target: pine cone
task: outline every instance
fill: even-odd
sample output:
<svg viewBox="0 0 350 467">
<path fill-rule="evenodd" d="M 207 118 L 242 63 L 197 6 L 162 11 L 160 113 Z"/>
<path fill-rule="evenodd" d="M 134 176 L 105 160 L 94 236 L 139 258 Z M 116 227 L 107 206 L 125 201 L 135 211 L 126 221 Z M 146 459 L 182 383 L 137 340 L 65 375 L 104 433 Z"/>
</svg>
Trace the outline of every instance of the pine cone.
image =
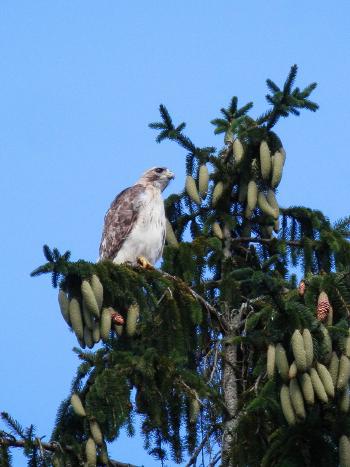
<svg viewBox="0 0 350 467">
<path fill-rule="evenodd" d="M 117 312 L 113 312 L 111 316 L 112 320 L 112 322 L 118 325 L 123 325 L 124 323 L 124 318 Z"/>
<path fill-rule="evenodd" d="M 330 309 L 330 303 L 327 295 L 326 292 L 322 291 L 321 292 L 318 298 L 317 313 L 317 319 L 320 321 L 324 321 L 328 316 Z"/>
<path fill-rule="evenodd" d="M 299 284 L 298 291 L 300 296 L 303 296 L 305 292 L 306 286 L 305 281 L 303 280 L 301 280 Z"/>
</svg>

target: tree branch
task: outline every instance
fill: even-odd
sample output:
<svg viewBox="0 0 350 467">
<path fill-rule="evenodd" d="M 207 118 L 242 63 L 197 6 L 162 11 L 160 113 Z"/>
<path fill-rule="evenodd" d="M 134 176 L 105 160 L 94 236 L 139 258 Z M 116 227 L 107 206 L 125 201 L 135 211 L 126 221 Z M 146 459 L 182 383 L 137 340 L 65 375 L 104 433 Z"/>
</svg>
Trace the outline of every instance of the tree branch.
<svg viewBox="0 0 350 467">
<path fill-rule="evenodd" d="M 62 446 L 61 444 L 54 442 L 47 443 L 40 440 L 40 439 L 36 438 L 32 443 L 32 445 L 50 452 L 54 452 L 63 450 L 74 454 L 74 449 L 68 445 Z M 14 439 L 4 438 L 0 438 L 0 446 L 12 447 L 17 448 L 23 448 L 28 447 L 28 440 L 20 440 L 13 438 Z M 110 459 L 109 463 L 111 467 L 139 467 L 129 463 L 124 463 L 119 461 L 111 460 Z"/>
<path fill-rule="evenodd" d="M 268 244 L 279 241 L 279 239 L 275 238 L 276 237 L 268 239 L 256 237 L 237 237 L 231 239 L 231 243 L 255 243 Z M 301 247 L 303 247 L 303 243 L 300 241 L 289 241 L 283 240 L 284 243 L 290 246 Z"/>
<path fill-rule="evenodd" d="M 203 448 L 208 441 L 210 437 L 214 432 L 217 428 L 217 426 L 213 426 L 212 429 L 208 431 L 197 448 L 196 449 L 191 457 L 185 467 L 190 467 L 190 466 L 195 464 L 197 458 Z"/>
<path fill-rule="evenodd" d="M 159 272 L 166 277 L 171 279 L 172 281 L 176 282 L 180 282 L 183 287 L 198 301 L 218 320 L 222 328 L 223 328 L 221 317 L 217 309 L 213 306 L 207 301 L 199 294 L 196 292 L 190 287 L 184 281 L 178 277 L 171 275 L 170 274 L 160 270 Z"/>
</svg>

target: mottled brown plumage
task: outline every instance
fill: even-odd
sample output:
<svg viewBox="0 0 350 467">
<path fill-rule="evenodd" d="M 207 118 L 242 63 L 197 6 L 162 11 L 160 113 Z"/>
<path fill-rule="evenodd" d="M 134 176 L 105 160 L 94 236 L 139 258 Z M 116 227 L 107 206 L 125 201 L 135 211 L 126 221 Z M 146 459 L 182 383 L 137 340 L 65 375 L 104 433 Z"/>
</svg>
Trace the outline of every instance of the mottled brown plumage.
<svg viewBox="0 0 350 467">
<path fill-rule="evenodd" d="M 164 206 L 161 193 L 174 176 L 167 168 L 151 168 L 131 187 L 124 190 L 114 199 L 105 217 L 104 228 L 100 248 L 100 260 L 110 259 L 117 263 L 129 262 L 136 265 L 137 258 L 142 256 L 153 265 L 160 258 L 163 249 L 165 233 L 165 219 Z"/>
</svg>

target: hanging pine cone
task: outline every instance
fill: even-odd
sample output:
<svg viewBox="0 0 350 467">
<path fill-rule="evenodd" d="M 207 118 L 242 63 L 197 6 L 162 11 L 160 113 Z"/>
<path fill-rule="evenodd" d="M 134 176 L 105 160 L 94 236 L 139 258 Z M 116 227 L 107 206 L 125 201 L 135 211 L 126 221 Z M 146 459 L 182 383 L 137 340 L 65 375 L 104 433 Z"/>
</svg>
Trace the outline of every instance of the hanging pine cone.
<svg viewBox="0 0 350 467">
<path fill-rule="evenodd" d="M 317 313 L 317 319 L 320 321 L 324 321 L 328 316 L 330 309 L 330 303 L 327 295 L 326 292 L 322 291 L 321 292 L 318 298 Z"/>
<path fill-rule="evenodd" d="M 304 280 L 301 280 L 298 287 L 298 291 L 300 296 L 303 296 L 305 292 L 306 286 L 306 285 Z"/>
<path fill-rule="evenodd" d="M 118 312 L 114 312 L 111 314 L 112 322 L 115 324 L 119 325 L 123 325 L 124 323 L 124 319 L 121 314 L 118 313 Z"/>
</svg>

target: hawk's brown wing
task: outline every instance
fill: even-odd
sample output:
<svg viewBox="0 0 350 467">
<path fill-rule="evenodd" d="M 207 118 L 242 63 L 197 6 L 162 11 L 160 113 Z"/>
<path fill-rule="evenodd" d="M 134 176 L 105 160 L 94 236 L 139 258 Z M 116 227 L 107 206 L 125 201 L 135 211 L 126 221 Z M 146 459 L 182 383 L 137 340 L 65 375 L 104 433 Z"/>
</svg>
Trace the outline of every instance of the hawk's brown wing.
<svg viewBox="0 0 350 467">
<path fill-rule="evenodd" d="M 133 185 L 133 186 L 124 190 L 115 198 L 105 216 L 104 223 L 104 227 L 99 251 L 100 255 L 100 260 L 109 259 L 113 260 L 117 254 L 125 240 L 128 236 L 136 221 L 137 220 L 142 202 L 141 197 L 145 190 L 145 186 L 141 185 Z"/>
</svg>

